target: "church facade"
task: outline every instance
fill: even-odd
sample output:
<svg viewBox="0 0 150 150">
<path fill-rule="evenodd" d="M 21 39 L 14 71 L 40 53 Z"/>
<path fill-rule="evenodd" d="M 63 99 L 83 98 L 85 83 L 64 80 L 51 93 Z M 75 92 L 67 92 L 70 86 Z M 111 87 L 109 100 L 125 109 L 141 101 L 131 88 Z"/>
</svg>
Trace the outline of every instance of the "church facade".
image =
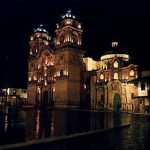
<svg viewBox="0 0 150 150">
<path fill-rule="evenodd" d="M 83 58 L 86 62 L 86 66 L 87 70 L 90 70 L 86 73 L 89 78 L 90 78 L 90 82 L 88 86 L 89 87 L 90 95 L 90 104 L 91 108 L 96 109 L 100 109 L 120 111 L 120 110 L 125 111 L 134 111 L 134 102 L 133 98 L 137 93 L 137 89 L 132 82 L 127 82 L 134 79 L 138 78 L 138 66 L 130 63 L 130 56 L 125 52 L 120 49 L 118 45 L 118 42 L 112 42 L 112 50 L 107 52 L 103 55 L 100 57 L 100 61 L 95 61 L 90 58 Z"/>
<path fill-rule="evenodd" d="M 128 111 L 132 111 L 134 108 L 134 103 L 132 98 L 136 91 L 135 87 L 133 83 L 128 83 L 128 80 L 134 79 L 138 77 L 138 66 L 130 63 L 130 57 L 127 53 L 120 50 L 117 42 L 112 42 L 112 50 L 108 52 L 101 56 L 99 61 L 95 61 L 91 58 L 87 57 L 84 57 L 84 52 L 82 48 L 82 30 L 81 23 L 79 23 L 74 15 L 73 16 L 70 10 L 66 14 L 62 15 L 60 23 L 56 24 L 55 38 L 51 39 L 48 32 L 43 25 L 39 26 L 30 37 L 30 48 L 28 64 L 28 98 L 28 102 L 38 107 L 42 106 L 49 107 L 47 106 L 68 107 L 82 107 L 96 109 L 123 110 Z"/>
<path fill-rule="evenodd" d="M 82 82 L 82 73 L 84 70 L 84 65 L 83 58 L 84 54 L 82 48 L 82 33 L 81 24 L 75 20 L 75 16 L 71 14 L 71 11 L 69 11 L 64 15 L 62 17 L 60 23 L 56 24 L 56 31 L 55 29 L 56 36 L 54 39 L 54 48 L 51 48 L 52 43 L 50 43 L 50 38 L 46 29 L 41 24 L 36 30 L 35 28 L 34 33 L 30 38 L 30 54 L 29 58 L 28 85 L 28 98 L 32 104 L 39 106 L 41 105 L 46 106 L 54 105 L 60 107 L 73 106 L 77 107 L 80 105 L 80 101 Z"/>
</svg>

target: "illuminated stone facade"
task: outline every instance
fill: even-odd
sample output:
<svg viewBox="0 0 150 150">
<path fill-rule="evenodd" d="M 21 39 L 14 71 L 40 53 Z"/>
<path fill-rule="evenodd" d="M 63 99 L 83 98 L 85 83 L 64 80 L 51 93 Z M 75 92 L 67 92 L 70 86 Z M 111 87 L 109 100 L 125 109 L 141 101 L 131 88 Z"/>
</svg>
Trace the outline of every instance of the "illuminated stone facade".
<svg viewBox="0 0 150 150">
<path fill-rule="evenodd" d="M 84 66 L 83 59 L 82 40 L 81 35 L 82 37 L 82 32 L 81 25 L 77 20 L 76 22 L 75 16 L 71 14 L 71 11 L 69 11 L 64 15 L 63 15 L 59 24 L 56 24 L 56 31 L 55 29 L 56 36 L 54 39 L 54 44 L 53 49 L 51 49 L 52 43 L 50 42 L 50 38 L 46 29 L 41 25 L 36 29 L 30 39 L 30 54 L 29 58 L 28 87 L 28 98 L 30 102 L 38 106 L 50 106 L 54 104 L 57 106 L 76 106 L 76 107 L 80 105 L 81 87 L 81 79 Z"/>
<path fill-rule="evenodd" d="M 109 51 L 105 53 L 105 54 L 101 56 L 100 61 L 95 61 L 90 58 L 84 58 L 84 62 L 86 63 L 86 69 L 88 70 L 87 75 L 85 79 L 85 85 L 86 83 L 88 78 L 90 78 L 90 82 L 89 84 L 90 92 L 85 95 L 89 94 L 90 98 L 90 105 L 92 109 L 103 109 L 116 110 L 132 111 L 134 107 L 134 102 L 132 98 L 133 95 L 136 94 L 137 90 L 136 89 L 132 83 L 126 83 L 130 80 L 134 79 L 138 77 L 138 66 L 133 64 L 129 63 L 130 58 L 128 54 L 124 52 L 121 52 L 121 49 L 118 50 L 118 43 L 113 41 L 112 46 L 112 51 Z"/>
<path fill-rule="evenodd" d="M 135 94 L 135 87 L 132 82 L 127 84 L 127 81 L 138 77 L 138 66 L 133 64 L 129 63 L 130 58 L 128 54 L 117 50 L 118 46 L 117 42 L 112 42 L 112 49 L 114 50 L 108 52 L 101 56 L 100 61 L 96 61 L 91 58 L 84 58 L 84 53 L 82 49 L 82 31 L 81 24 L 76 20 L 75 16 L 71 14 L 71 11 L 67 11 L 67 13 L 62 16 L 60 23 L 56 24 L 56 31 L 55 29 L 56 36 L 52 41 L 47 30 L 41 25 L 36 29 L 35 29 L 33 34 L 30 38 L 29 70 L 28 73 L 28 101 L 36 106 L 51 106 L 53 105 L 63 107 L 73 106 L 78 107 L 83 106 L 81 107 L 96 109 L 106 109 L 115 110 L 119 109 L 127 111 L 133 110 L 133 106 L 132 95 Z"/>
</svg>

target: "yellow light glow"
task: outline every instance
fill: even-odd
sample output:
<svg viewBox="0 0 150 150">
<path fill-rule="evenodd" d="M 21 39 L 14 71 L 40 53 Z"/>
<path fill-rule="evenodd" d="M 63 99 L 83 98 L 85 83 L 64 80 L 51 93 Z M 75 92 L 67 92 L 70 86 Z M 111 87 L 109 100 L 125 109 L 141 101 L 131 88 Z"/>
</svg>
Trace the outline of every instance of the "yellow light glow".
<svg viewBox="0 0 150 150">
<path fill-rule="evenodd" d="M 7 89 L 7 93 L 9 96 L 10 92 L 10 88 Z"/>
<path fill-rule="evenodd" d="M 44 43 L 47 45 L 50 43 L 47 41 Z"/>
<path fill-rule="evenodd" d="M 30 40 L 33 40 L 33 37 L 31 35 Z"/>
<path fill-rule="evenodd" d="M 135 74 L 134 70 L 130 70 L 130 73 L 129 73 L 132 78 Z"/>
<path fill-rule="evenodd" d="M 53 92 L 55 92 L 55 86 L 53 89 Z"/>
<path fill-rule="evenodd" d="M 40 63 L 38 66 L 38 69 L 40 69 Z"/>
<path fill-rule="evenodd" d="M 66 24 L 68 25 L 71 24 L 71 20 L 66 20 Z"/>
<path fill-rule="evenodd" d="M 29 81 L 31 81 L 31 77 L 29 75 L 28 80 Z"/>
<path fill-rule="evenodd" d="M 44 85 L 47 86 L 47 81 L 45 79 Z"/>
<path fill-rule="evenodd" d="M 100 79 L 103 80 L 104 78 L 104 74 L 100 74 Z"/>
<path fill-rule="evenodd" d="M 117 47 L 118 46 L 118 42 L 112 42 L 112 47 Z"/>
<path fill-rule="evenodd" d="M 115 57 L 121 58 L 125 61 L 129 61 L 129 55 L 125 54 L 106 54 L 108 55 L 104 55 L 100 58 L 102 59 L 100 60 L 111 59 Z"/>
<path fill-rule="evenodd" d="M 86 58 L 83 59 L 83 60 L 86 65 L 86 69 L 87 71 L 96 70 L 97 68 L 96 63 L 97 65 L 96 60 L 95 62 L 92 58 L 88 57 Z"/>
<path fill-rule="evenodd" d="M 40 95 L 41 91 L 41 90 L 39 86 L 37 89 L 37 91 Z"/>
<path fill-rule="evenodd" d="M 116 79 L 117 81 L 118 77 L 118 73 L 114 73 L 114 79 Z"/>
<path fill-rule="evenodd" d="M 81 24 L 78 24 L 78 28 L 81 29 Z"/>
<path fill-rule="evenodd" d="M 113 68 L 118 68 L 118 62 L 116 60 L 113 65 L 115 67 Z"/>
<path fill-rule="evenodd" d="M 35 76 L 32 78 L 35 80 L 37 80 L 37 77 Z"/>
</svg>

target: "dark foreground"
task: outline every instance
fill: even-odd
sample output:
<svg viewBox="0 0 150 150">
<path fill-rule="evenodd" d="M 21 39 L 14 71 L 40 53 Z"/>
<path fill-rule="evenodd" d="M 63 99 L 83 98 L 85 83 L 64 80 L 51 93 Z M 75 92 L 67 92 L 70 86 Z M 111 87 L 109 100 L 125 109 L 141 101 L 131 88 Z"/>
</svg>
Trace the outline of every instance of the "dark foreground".
<svg viewBox="0 0 150 150">
<path fill-rule="evenodd" d="M 56 141 L 39 145 L 35 145 L 27 148 L 28 149 L 51 149 L 57 150 L 61 149 L 66 150 L 75 150 L 80 149 L 93 150 L 100 149 L 104 150 L 111 149 L 130 149 L 134 150 L 150 149 L 149 143 L 150 137 L 150 116 L 136 115 L 121 113 L 123 114 L 118 114 L 102 112 L 89 112 L 70 110 L 53 110 L 41 111 L 37 110 L 15 111 L 10 109 L 0 114 L 0 149 L 2 149 L 3 145 L 22 142 L 30 142 L 40 140 L 42 140 L 46 138 L 57 139 L 57 137 L 65 137 L 77 133 L 83 133 L 85 132 L 111 128 L 119 126 L 124 124 L 131 123 L 131 126 L 127 128 L 115 130 L 108 132 L 104 132 L 100 134 L 95 134 L 67 139 L 67 140 Z"/>
</svg>

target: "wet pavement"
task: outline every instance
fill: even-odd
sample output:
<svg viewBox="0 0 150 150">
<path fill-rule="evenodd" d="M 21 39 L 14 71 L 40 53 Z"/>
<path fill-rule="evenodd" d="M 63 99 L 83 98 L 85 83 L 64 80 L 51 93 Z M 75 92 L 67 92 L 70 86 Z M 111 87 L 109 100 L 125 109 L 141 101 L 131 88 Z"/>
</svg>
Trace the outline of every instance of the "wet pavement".
<svg viewBox="0 0 150 150">
<path fill-rule="evenodd" d="M 71 135 L 69 134 L 79 133 L 101 129 L 105 129 L 114 127 L 129 123 L 133 124 L 128 128 L 124 129 L 110 132 L 102 135 L 82 140 L 69 142 L 61 145 L 57 149 L 67 149 L 71 150 L 78 149 L 91 149 L 89 150 L 96 149 L 133 149 L 137 150 L 146 149 L 150 149 L 149 143 L 150 137 L 150 115 L 129 114 L 123 113 L 119 114 L 115 114 L 110 112 L 95 112 L 71 110 L 56 109 L 43 111 L 37 110 L 19 110 L 7 109 L 0 114 L 0 145 L 32 141 L 39 139 L 58 137 L 65 135 Z M 56 149 L 54 145 L 53 144 L 53 149 Z"/>
</svg>

